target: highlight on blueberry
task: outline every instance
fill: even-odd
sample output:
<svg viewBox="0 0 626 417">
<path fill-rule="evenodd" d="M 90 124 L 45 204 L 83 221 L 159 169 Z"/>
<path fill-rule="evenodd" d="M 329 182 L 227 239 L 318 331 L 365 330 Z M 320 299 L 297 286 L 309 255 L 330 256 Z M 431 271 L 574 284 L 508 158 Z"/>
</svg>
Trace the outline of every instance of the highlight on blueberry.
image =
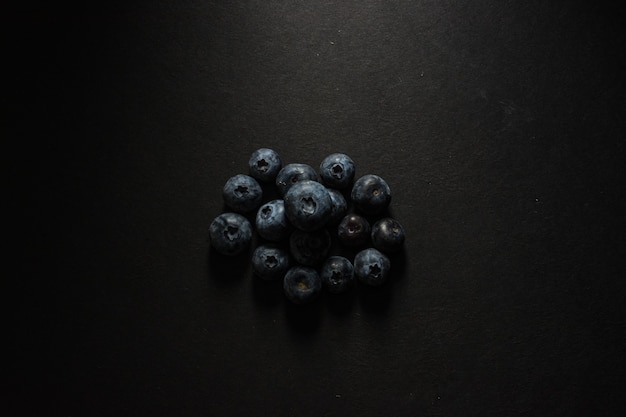
<svg viewBox="0 0 626 417">
<path fill-rule="evenodd" d="M 348 156 L 342 153 L 334 153 L 328 156 L 320 163 L 320 176 L 325 185 L 331 188 L 342 189 L 349 187 L 353 180 L 355 175 L 355 166 L 353 160 Z"/>
<path fill-rule="evenodd" d="M 388 257 L 373 247 L 360 251 L 355 257 L 354 264 L 354 272 L 359 281 L 366 285 L 377 286 L 383 284 L 387 279 L 389 275 L 391 267 L 391 263 Z"/>
<path fill-rule="evenodd" d="M 211 223 L 209 229 L 210 242 L 214 249 L 219 253 L 225 255 L 236 255 L 241 253 L 249 247 L 252 239 L 252 227 L 249 221 L 242 215 L 235 213 L 223 213 L 216 217 Z"/>
<path fill-rule="evenodd" d="M 262 188 L 256 180 L 248 175 L 238 174 L 228 179 L 223 188 L 222 192 L 224 203 L 232 210 L 239 213 L 248 213 L 254 211 L 261 205 L 263 194 Z"/>
<path fill-rule="evenodd" d="M 273 182 L 282 167 L 282 162 L 278 153 L 272 149 L 266 148 L 261 148 L 256 150 L 252 153 L 248 163 L 249 163 L 249 169 L 250 175 L 259 181 L 266 182 Z"/>
<path fill-rule="evenodd" d="M 358 247 L 363 246 L 369 242 L 371 229 L 369 222 L 364 217 L 357 214 L 348 214 L 342 219 L 337 228 L 338 238 L 343 245 L 350 247 Z"/>
<path fill-rule="evenodd" d="M 304 180 L 296 183 L 288 190 L 284 198 L 286 216 L 292 225 L 301 230 L 308 231 L 318 230 L 325 226 L 332 216 L 332 202 L 331 197 L 327 189 L 321 183 L 310 180 Z"/>
<path fill-rule="evenodd" d="M 268 280 L 282 279 L 289 268 L 289 256 L 287 251 L 273 244 L 265 244 L 257 247 L 254 251 L 252 257 L 252 262 L 253 270 L 257 276 L 263 279 Z"/>
<path fill-rule="evenodd" d="M 257 212 L 255 222 L 257 233 L 263 238 L 270 241 L 277 242 L 287 239 L 293 229 L 286 216 L 283 200 L 272 200 L 262 205 Z"/>
<path fill-rule="evenodd" d="M 318 181 L 318 175 L 314 168 L 307 164 L 297 163 L 292 163 L 283 167 L 278 173 L 275 182 L 278 191 L 281 197 L 284 197 L 287 192 L 292 186 L 298 182 L 306 180 Z"/>
<path fill-rule="evenodd" d="M 374 215 L 379 214 L 386 210 L 391 201 L 391 191 L 389 186 L 384 179 L 377 175 L 372 174 L 368 174 L 359 178 L 354 184 L 351 193 L 351 198 L 358 210 L 368 215 Z"/>
<path fill-rule="evenodd" d="M 386 253 L 395 253 L 400 251 L 404 245 L 405 237 L 404 229 L 398 221 L 392 218 L 384 218 L 377 221 L 372 228 L 371 236 L 374 247 L 379 250 Z"/>
</svg>

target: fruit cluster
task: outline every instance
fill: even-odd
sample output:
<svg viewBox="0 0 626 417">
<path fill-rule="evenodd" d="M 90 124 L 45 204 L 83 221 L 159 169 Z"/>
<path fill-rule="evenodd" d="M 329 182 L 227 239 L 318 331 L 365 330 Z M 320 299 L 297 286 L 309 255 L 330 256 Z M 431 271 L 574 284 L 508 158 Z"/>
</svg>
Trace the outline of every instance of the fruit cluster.
<svg viewBox="0 0 626 417">
<path fill-rule="evenodd" d="M 256 231 L 263 241 L 254 251 L 252 257 L 253 270 L 258 277 L 269 280 L 283 280 L 283 288 L 287 298 L 297 304 L 304 304 L 318 298 L 323 286 L 331 293 L 343 293 L 353 285 L 356 277 L 360 283 L 373 286 L 381 285 L 388 279 L 391 263 L 388 255 L 402 250 L 405 238 L 404 230 L 398 221 L 384 215 L 391 201 L 391 190 L 385 180 L 378 175 L 366 174 L 355 180 L 355 164 L 351 158 L 341 153 L 330 154 L 321 162 L 319 172 L 307 164 L 293 163 L 283 166 L 280 157 L 274 150 L 262 148 L 253 152 L 249 160 L 249 175 L 238 174 L 228 179 L 223 188 L 223 199 L 230 212 L 222 213 L 213 220 L 209 229 L 211 244 L 218 253 L 225 255 L 238 255 L 250 247 L 254 226 L 244 215 L 252 216 Z M 353 263 L 346 256 L 330 255 L 334 236 L 342 247 L 356 250 Z M 279 198 L 263 203 L 263 184 L 270 186 L 274 183 Z M 349 213 L 349 202 L 353 203 L 354 213 Z M 376 221 L 371 227 L 370 220 Z"/>
</svg>

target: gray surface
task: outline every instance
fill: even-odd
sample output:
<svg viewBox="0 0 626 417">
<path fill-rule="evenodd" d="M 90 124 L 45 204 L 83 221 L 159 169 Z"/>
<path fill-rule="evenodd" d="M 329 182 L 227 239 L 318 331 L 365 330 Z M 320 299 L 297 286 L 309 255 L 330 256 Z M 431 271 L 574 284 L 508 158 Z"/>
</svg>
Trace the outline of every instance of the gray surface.
<svg viewBox="0 0 626 417">
<path fill-rule="evenodd" d="M 371 1 L 356 2 L 264 1 L 132 3 L 118 9 L 69 8 L 17 17 L 6 27 L 16 75 L 10 79 L 16 95 L 6 133 L 18 147 L 6 166 L 19 188 L 14 203 L 22 215 L 15 244 L 18 267 L 6 293 L 13 301 L 8 342 L 13 351 L 4 384 L 10 414 L 82 416 L 119 415 L 183 416 L 269 415 L 588 416 L 617 415 L 624 411 L 624 211 L 624 36 L 619 28 L 624 15 L 593 2 L 509 2 Z M 347 152 L 357 163 L 357 175 L 373 172 L 387 179 L 393 191 L 392 214 L 404 224 L 407 235 L 406 254 L 396 263 L 393 282 L 378 292 L 359 289 L 340 301 L 326 296 L 311 308 L 295 309 L 283 298 L 279 288 L 254 280 L 248 263 L 225 264 L 209 254 L 207 230 L 212 218 L 222 212 L 221 187 L 229 176 L 246 171 L 248 155 L 260 146 L 276 148 L 286 162 L 317 164 L 330 152 Z"/>
</svg>

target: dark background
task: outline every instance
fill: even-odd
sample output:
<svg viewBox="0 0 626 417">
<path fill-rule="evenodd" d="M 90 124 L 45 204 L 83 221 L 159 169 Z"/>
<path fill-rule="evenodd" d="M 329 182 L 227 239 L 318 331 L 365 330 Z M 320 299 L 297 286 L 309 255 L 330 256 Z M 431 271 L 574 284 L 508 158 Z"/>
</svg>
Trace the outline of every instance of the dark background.
<svg viewBox="0 0 626 417">
<path fill-rule="evenodd" d="M 6 361 L 2 381 L 4 415 L 116 416 L 353 416 L 617 416 L 625 412 L 624 213 L 624 54 L 623 11 L 596 1 L 259 1 L 184 1 L 98 5 L 50 5 L 3 13 L 4 91 L 3 135 L 7 193 L 8 261 L 3 273 Z M 340 300 L 326 295 L 310 308 L 295 309 L 284 299 L 279 286 L 254 280 L 247 262 L 226 262 L 209 253 L 208 224 L 222 210 L 221 187 L 229 176 L 246 171 L 249 154 L 258 147 L 274 147 L 286 162 L 317 164 L 330 152 L 346 152 L 356 161 L 358 174 L 376 173 L 387 179 L 393 192 L 392 212 L 407 232 L 406 253 L 395 261 L 392 281 L 378 291 L 355 290 Z"/>
</svg>

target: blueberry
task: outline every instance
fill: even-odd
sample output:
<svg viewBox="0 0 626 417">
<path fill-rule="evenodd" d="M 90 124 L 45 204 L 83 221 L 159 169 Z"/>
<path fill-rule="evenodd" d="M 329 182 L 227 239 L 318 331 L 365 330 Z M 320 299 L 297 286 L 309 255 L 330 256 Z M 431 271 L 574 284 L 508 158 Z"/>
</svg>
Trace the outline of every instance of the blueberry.
<svg viewBox="0 0 626 417">
<path fill-rule="evenodd" d="M 320 276 L 323 284 L 329 292 L 337 294 L 347 291 L 353 283 L 354 277 L 354 269 L 352 263 L 347 258 L 340 256 L 330 256 L 324 263 L 321 269 Z"/>
<path fill-rule="evenodd" d="M 309 165 L 298 163 L 293 163 L 285 166 L 278 173 L 275 181 L 279 193 L 281 197 L 284 197 L 289 189 L 296 183 L 300 181 L 307 180 L 318 181 L 318 176 L 316 170 Z"/>
<path fill-rule="evenodd" d="M 332 213 L 332 201 L 329 193 L 325 186 L 318 182 L 310 180 L 304 180 L 298 182 L 292 186 L 286 194 L 284 200 L 286 216 L 293 226 L 301 230 L 308 231 L 312 231 L 324 227 L 331 217 Z"/>
<path fill-rule="evenodd" d="M 262 189 L 258 182 L 253 178 L 247 175 L 239 174 L 228 179 L 223 188 L 223 199 L 226 205 L 235 212 L 242 213 L 247 213 L 255 210 L 261 205 L 262 199 Z"/>
<path fill-rule="evenodd" d="M 368 174 L 361 177 L 354 183 L 351 194 L 351 197 L 357 209 L 366 214 L 373 215 L 381 213 L 389 206 L 391 199 L 391 192 L 390 188 L 383 178 L 372 174 Z"/>
<path fill-rule="evenodd" d="M 322 262 L 326 257 L 330 249 L 331 245 L 330 235 L 326 229 L 322 229 L 312 232 L 305 232 L 300 230 L 296 230 L 290 235 L 289 244 L 290 251 L 294 259 L 300 264 L 308 266 L 313 266 Z"/>
<path fill-rule="evenodd" d="M 304 304 L 309 303 L 316 299 L 320 294 L 322 286 L 321 278 L 315 269 L 303 266 L 295 266 L 288 270 L 283 281 L 283 287 L 286 297 L 295 304 Z"/>
<path fill-rule="evenodd" d="M 357 247 L 365 245 L 369 241 L 371 228 L 369 222 L 363 217 L 357 214 L 349 214 L 344 217 L 339 224 L 337 231 L 340 242 L 349 247 Z"/>
<path fill-rule="evenodd" d="M 273 200 L 266 203 L 259 208 L 256 217 L 256 230 L 261 237 L 270 241 L 277 242 L 288 238 L 292 228 L 286 217 L 283 200 Z"/>
<path fill-rule="evenodd" d="M 215 218 L 210 225 L 209 232 L 211 244 L 217 252 L 226 255 L 236 255 L 247 249 L 251 241 L 252 235 L 252 227 L 249 221 L 241 215 L 236 213 L 223 213 Z"/>
<path fill-rule="evenodd" d="M 289 267 L 289 257 L 287 251 L 275 245 L 260 245 L 254 250 L 252 257 L 252 263 L 253 269 L 257 276 L 263 279 L 272 280 L 283 278 Z"/>
<path fill-rule="evenodd" d="M 282 167 L 282 162 L 277 152 L 271 149 L 265 148 L 260 148 L 253 152 L 249 160 L 249 169 L 250 175 L 259 181 L 266 182 L 274 181 L 278 173 Z"/>
<path fill-rule="evenodd" d="M 331 214 L 327 224 L 336 224 L 340 222 L 346 214 L 348 210 L 348 204 L 345 198 L 341 192 L 335 189 L 327 189 L 331 198 Z"/>
<path fill-rule="evenodd" d="M 369 248 L 359 252 L 355 257 L 354 264 L 354 272 L 360 282 L 369 285 L 375 286 L 383 284 L 388 278 L 391 266 L 389 258 L 378 250 L 373 248 Z"/>
<path fill-rule="evenodd" d="M 398 252 L 402 249 L 405 239 L 405 234 L 401 225 L 397 220 L 390 218 L 383 218 L 375 223 L 372 229 L 371 236 L 374 247 L 383 252 L 388 253 L 393 253 Z"/>
<path fill-rule="evenodd" d="M 345 154 L 339 153 L 335 153 L 327 156 L 320 164 L 320 175 L 325 185 L 331 188 L 340 189 L 346 189 L 352 182 L 355 175 L 355 166 L 353 160 Z"/>
</svg>

